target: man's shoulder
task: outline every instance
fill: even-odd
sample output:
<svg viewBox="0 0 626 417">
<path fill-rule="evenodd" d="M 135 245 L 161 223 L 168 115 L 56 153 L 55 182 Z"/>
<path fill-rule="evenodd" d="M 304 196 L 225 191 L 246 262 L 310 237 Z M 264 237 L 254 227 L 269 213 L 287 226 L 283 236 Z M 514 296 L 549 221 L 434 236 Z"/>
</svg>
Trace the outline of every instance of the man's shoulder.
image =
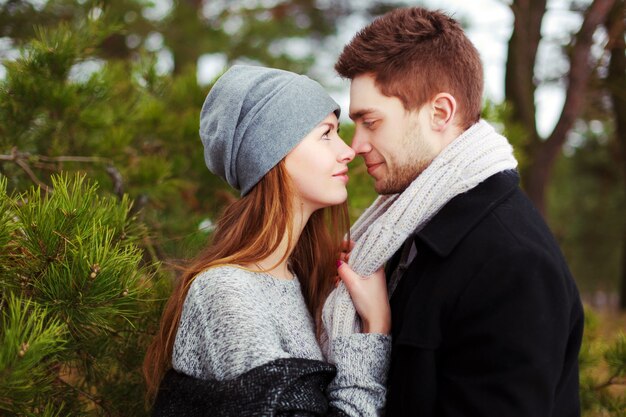
<svg viewBox="0 0 626 417">
<path fill-rule="evenodd" d="M 465 206 L 459 203 L 468 201 L 468 210 L 479 214 L 465 216 L 460 215 L 461 219 L 448 215 L 449 224 L 439 219 L 438 229 L 432 228 L 426 236 L 420 234 L 415 238 L 430 248 L 443 263 L 457 269 L 467 267 L 466 272 L 479 270 L 484 264 L 498 260 L 504 263 L 511 262 L 515 259 L 520 260 L 520 264 L 524 265 L 524 259 L 528 259 L 528 266 L 542 260 L 551 265 L 564 276 L 570 275 L 565 259 L 555 238 L 539 212 L 518 185 L 509 188 L 506 194 L 502 193 L 500 197 L 490 200 L 483 195 L 482 208 L 477 208 L 476 200 L 471 194 L 473 190 L 469 191 L 468 195 L 456 202 L 455 212 L 462 213 Z"/>
<path fill-rule="evenodd" d="M 475 227 L 467 236 L 467 243 L 474 245 L 484 242 L 489 248 L 497 252 L 518 251 L 528 251 L 551 252 L 556 251 L 561 253 L 554 236 L 542 216 L 522 190 L 518 186 L 508 197 L 497 204 Z"/>
<path fill-rule="evenodd" d="M 519 187 L 519 177 L 515 171 L 506 171 L 494 175 L 476 187 L 450 200 L 415 236 L 415 237 L 441 257 L 445 258 L 464 247 L 470 246 L 474 254 L 484 248 L 490 252 L 503 250 L 520 245 L 533 245 L 540 242 L 553 250 L 555 242 L 541 215 Z"/>
<path fill-rule="evenodd" d="M 564 256 L 555 238 L 541 215 L 521 189 L 517 189 L 492 209 L 475 227 L 457 247 L 459 258 L 468 260 L 475 267 L 473 277 L 483 273 L 489 275 L 488 271 L 496 271 L 495 275 L 507 274 L 511 280 L 520 279 L 531 283 L 529 276 L 540 276 L 542 285 L 555 285 L 573 295 L 576 293 L 574 281 Z M 489 280 L 484 282 L 494 283 Z"/>
</svg>

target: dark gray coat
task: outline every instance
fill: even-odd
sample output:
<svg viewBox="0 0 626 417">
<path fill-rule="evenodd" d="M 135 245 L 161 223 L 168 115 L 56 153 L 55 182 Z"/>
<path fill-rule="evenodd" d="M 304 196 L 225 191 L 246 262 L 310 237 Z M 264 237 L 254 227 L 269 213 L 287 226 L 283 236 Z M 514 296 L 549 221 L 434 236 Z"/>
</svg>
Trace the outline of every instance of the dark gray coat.
<svg viewBox="0 0 626 417">
<path fill-rule="evenodd" d="M 325 393 L 326 388 L 337 372 L 334 366 L 324 362 L 305 359 L 288 358 L 276 360 L 252 369 L 236 378 L 226 381 L 202 380 L 171 370 L 166 375 L 160 386 L 152 412 L 152 417 L 313 417 L 317 416 L 338 417 L 347 417 L 343 412 L 330 406 Z"/>
</svg>

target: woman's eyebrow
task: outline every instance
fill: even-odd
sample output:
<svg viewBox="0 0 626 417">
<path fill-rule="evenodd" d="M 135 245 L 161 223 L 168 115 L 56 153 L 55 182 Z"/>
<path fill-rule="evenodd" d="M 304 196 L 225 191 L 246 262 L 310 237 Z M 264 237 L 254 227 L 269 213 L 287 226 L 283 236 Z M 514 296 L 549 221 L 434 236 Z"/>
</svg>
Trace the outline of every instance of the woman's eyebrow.
<svg viewBox="0 0 626 417">
<path fill-rule="evenodd" d="M 335 124 L 330 122 L 325 122 L 320 124 L 320 128 L 322 126 L 326 126 L 330 128 L 331 129 L 335 129 Z M 339 123 L 337 123 L 337 130 L 339 127 Z"/>
</svg>

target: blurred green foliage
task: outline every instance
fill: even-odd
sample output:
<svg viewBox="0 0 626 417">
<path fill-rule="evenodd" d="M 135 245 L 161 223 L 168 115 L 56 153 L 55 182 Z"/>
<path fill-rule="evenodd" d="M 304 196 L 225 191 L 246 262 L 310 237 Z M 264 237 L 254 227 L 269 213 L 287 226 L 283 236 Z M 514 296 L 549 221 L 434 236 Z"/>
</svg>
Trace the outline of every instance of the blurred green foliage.
<svg viewBox="0 0 626 417">
<path fill-rule="evenodd" d="M 50 185 L 50 176 L 57 171 L 85 171 L 101 185 L 102 191 L 120 196 L 125 193 L 135 200 L 135 209 L 150 226 L 149 245 L 161 259 L 168 255 L 181 256 L 181 252 L 171 254 L 182 247 L 172 239 L 190 234 L 204 216 L 213 216 L 227 199 L 221 181 L 207 172 L 197 134 L 198 117 L 207 89 L 199 87 L 191 70 L 176 77 L 156 74 L 154 57 L 147 54 L 136 62 L 115 60 L 98 62 L 95 70 L 78 79 L 72 76 L 72 69 L 92 61 L 94 48 L 106 35 L 108 28 L 97 21 L 74 28 L 64 24 L 54 29 L 39 29 L 36 40 L 24 46 L 22 56 L 6 64 L 7 76 L 0 84 L 0 145 L 5 154 L 14 156 L 13 164 L 5 163 L 0 166 L 0 171 L 9 178 L 9 190 L 22 190 L 36 178 L 37 183 Z"/>
<path fill-rule="evenodd" d="M 549 199 L 550 208 L 549 217 L 550 224 L 561 245 L 570 267 L 574 272 L 581 291 L 590 295 L 600 290 L 608 296 L 618 288 L 623 248 L 622 236 L 626 221 L 626 201 L 622 191 L 626 188 L 616 160 L 617 156 L 616 145 L 610 133 L 604 130 L 608 126 L 597 122 L 591 122 L 598 130 L 594 132 L 588 123 L 580 121 L 572 135 L 582 141 L 578 146 L 567 149 L 570 155 L 559 160 L 555 169 L 554 178 L 550 188 Z"/>
</svg>

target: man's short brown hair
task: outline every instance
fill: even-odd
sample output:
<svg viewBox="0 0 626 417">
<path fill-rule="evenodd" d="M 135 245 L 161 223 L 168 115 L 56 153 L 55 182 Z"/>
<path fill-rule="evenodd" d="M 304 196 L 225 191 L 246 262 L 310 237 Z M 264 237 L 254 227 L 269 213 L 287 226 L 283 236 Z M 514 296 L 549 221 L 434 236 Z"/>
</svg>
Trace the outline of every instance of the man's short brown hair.
<svg viewBox="0 0 626 417">
<path fill-rule="evenodd" d="M 464 130 L 479 120 L 482 104 L 483 80 L 483 71 L 479 53 L 467 37 L 458 22 L 442 12 L 413 7 L 394 10 L 374 20 L 371 24 L 359 31 L 342 52 L 335 66 L 336 71 L 343 77 L 351 79 L 364 74 L 371 74 L 375 77 L 376 83 L 383 95 L 399 97 L 407 111 L 417 109 L 440 92 L 447 92 L 454 96 L 458 105 L 459 124 Z"/>
</svg>

